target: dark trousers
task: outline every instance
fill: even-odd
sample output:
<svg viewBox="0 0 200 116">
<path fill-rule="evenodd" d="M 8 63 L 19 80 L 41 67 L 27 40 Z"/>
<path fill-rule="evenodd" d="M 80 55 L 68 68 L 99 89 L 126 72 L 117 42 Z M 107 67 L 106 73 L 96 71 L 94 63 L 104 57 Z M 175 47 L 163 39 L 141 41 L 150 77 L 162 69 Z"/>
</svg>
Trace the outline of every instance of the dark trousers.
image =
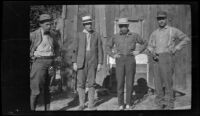
<svg viewBox="0 0 200 116">
<path fill-rule="evenodd" d="M 154 62 L 154 71 L 155 77 L 154 81 L 155 85 L 156 95 L 155 101 L 159 104 L 157 105 L 167 105 L 169 107 L 173 107 L 174 105 L 173 100 L 174 102 L 173 95 L 173 82 L 172 78 L 173 74 L 173 58 L 171 54 L 169 53 L 160 53 L 158 59 L 159 59 L 158 62 Z M 165 89 L 162 88 L 165 87 Z"/>
<path fill-rule="evenodd" d="M 77 87 L 79 95 L 79 101 L 81 106 L 83 106 L 85 101 L 85 92 L 86 84 L 89 89 L 88 96 L 89 103 L 89 107 L 93 107 L 94 105 L 94 100 L 95 90 L 94 86 L 95 84 L 96 70 L 97 66 L 93 63 L 90 62 L 90 58 L 92 57 L 90 53 L 91 52 L 86 52 L 86 57 L 85 59 L 83 68 L 79 69 L 78 68 L 77 81 Z"/>
<path fill-rule="evenodd" d="M 52 61 L 54 60 L 50 59 L 36 59 L 33 63 L 31 67 L 30 78 L 30 87 L 31 91 L 30 100 L 30 104 L 31 110 L 35 110 L 36 106 L 36 102 L 37 102 L 38 95 L 43 95 L 43 100 L 45 104 L 45 110 L 48 106 L 49 109 L 50 99 L 49 87 L 50 79 L 48 74 L 48 70 L 51 65 L 52 65 Z M 46 108 L 46 104 L 47 106 L 47 107 Z"/>
<path fill-rule="evenodd" d="M 117 84 L 118 100 L 118 104 L 119 106 L 124 105 L 124 91 L 125 75 L 126 77 L 126 103 L 127 105 L 131 105 L 131 100 L 133 88 L 135 74 L 136 68 L 136 64 L 135 57 L 133 56 L 120 56 L 120 58 L 117 58 L 116 61 L 116 72 Z"/>
</svg>

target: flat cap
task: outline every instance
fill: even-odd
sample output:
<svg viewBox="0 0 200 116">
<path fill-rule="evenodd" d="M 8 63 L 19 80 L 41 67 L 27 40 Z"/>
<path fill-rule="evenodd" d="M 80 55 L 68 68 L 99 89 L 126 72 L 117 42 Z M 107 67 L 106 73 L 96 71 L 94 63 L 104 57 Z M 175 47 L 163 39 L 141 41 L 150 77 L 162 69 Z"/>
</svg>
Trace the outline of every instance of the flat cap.
<svg viewBox="0 0 200 116">
<path fill-rule="evenodd" d="M 52 19 L 50 15 L 48 14 L 41 14 L 39 18 L 39 21 L 51 21 Z"/>
<path fill-rule="evenodd" d="M 167 17 L 167 12 L 165 11 L 158 11 L 157 13 L 157 17 Z"/>
</svg>

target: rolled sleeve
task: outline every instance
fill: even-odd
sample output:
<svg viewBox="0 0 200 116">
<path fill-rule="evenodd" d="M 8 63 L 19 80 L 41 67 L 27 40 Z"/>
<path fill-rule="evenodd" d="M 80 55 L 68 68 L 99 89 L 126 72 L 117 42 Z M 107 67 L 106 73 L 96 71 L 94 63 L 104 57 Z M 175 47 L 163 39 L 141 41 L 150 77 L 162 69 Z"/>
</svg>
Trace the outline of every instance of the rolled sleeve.
<svg viewBox="0 0 200 116">
<path fill-rule="evenodd" d="M 137 42 L 138 43 L 142 45 L 143 45 L 141 51 L 140 49 L 140 53 L 144 51 L 146 49 L 147 45 L 148 44 L 146 40 L 142 39 L 142 38 L 138 33 L 137 36 L 137 40 L 136 38 Z"/>
<path fill-rule="evenodd" d="M 77 62 L 77 58 L 78 46 L 78 34 L 77 34 L 74 39 L 73 42 L 72 55 L 72 62 L 75 63 Z"/>
<path fill-rule="evenodd" d="M 172 28 L 175 30 L 173 30 L 175 38 L 175 39 L 179 39 L 180 41 L 181 42 L 177 45 L 179 48 L 183 48 L 185 44 L 186 45 L 190 40 L 189 37 L 181 31 L 179 29 L 175 28 Z"/>
<path fill-rule="evenodd" d="M 98 64 L 103 64 L 103 53 L 102 42 L 101 37 L 98 33 Z"/>
<path fill-rule="evenodd" d="M 150 36 L 147 47 L 147 50 L 151 51 L 149 52 L 154 52 L 155 44 L 154 34 L 153 32 Z"/>
<path fill-rule="evenodd" d="M 114 45 L 114 39 L 115 37 L 114 36 L 109 39 L 108 37 L 106 45 L 106 50 L 107 54 L 111 56 L 112 57 L 114 57 L 114 52 L 113 54 L 112 49 Z"/>
</svg>

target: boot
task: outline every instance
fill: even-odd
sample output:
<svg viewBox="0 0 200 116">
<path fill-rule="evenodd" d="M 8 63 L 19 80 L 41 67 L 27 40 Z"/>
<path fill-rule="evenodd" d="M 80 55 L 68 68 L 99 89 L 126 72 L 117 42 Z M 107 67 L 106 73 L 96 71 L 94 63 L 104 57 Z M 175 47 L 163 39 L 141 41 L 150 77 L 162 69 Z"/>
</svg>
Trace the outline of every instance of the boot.
<svg viewBox="0 0 200 116">
<path fill-rule="evenodd" d="M 89 103 L 88 106 L 89 110 L 96 110 L 96 108 L 94 106 L 94 100 L 95 92 L 95 88 L 94 87 L 90 87 L 89 89 L 88 96 Z"/>
<path fill-rule="evenodd" d="M 84 106 L 85 102 L 85 89 L 81 88 L 79 88 L 77 89 L 79 96 L 79 105 L 78 110 L 83 110 L 85 105 Z"/>
<path fill-rule="evenodd" d="M 30 107 L 32 111 L 35 111 L 36 107 L 37 95 L 31 95 L 30 98 Z"/>
</svg>

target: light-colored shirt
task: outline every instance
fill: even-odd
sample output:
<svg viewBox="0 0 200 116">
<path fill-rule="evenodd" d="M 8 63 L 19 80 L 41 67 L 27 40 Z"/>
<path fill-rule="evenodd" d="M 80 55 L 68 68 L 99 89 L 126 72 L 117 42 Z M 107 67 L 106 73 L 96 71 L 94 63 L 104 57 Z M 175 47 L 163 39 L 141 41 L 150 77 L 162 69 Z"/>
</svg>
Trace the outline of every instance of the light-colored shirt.
<svg viewBox="0 0 200 116">
<path fill-rule="evenodd" d="M 150 37 L 149 42 L 147 49 L 156 53 L 159 53 L 172 52 L 173 48 L 174 50 L 175 44 L 175 42 L 178 38 L 180 41 L 181 42 L 177 45 L 181 48 L 190 40 L 184 33 L 176 28 L 166 25 L 163 29 L 159 28 L 152 33 Z"/>
<path fill-rule="evenodd" d="M 90 51 L 90 43 L 91 35 L 88 31 L 84 29 L 83 32 L 86 33 L 87 44 L 86 51 Z"/>
<path fill-rule="evenodd" d="M 41 29 L 42 40 L 40 44 L 37 48 L 35 52 L 34 51 L 34 56 L 38 57 L 45 56 L 53 56 L 53 51 L 51 46 L 49 42 L 49 35 L 45 34 L 47 35 L 45 35 L 43 30 Z"/>
<path fill-rule="evenodd" d="M 128 33 L 124 35 L 125 34 L 119 33 L 115 34 L 114 36 L 107 41 L 106 50 L 107 48 L 107 53 L 112 57 L 116 54 L 128 55 L 132 54 L 133 51 L 135 51 L 136 45 L 136 43 L 138 43 L 145 46 L 146 49 L 147 42 L 143 39 L 141 37 L 139 34 L 131 32 L 128 32 Z M 115 50 L 112 49 L 114 48 Z"/>
</svg>

